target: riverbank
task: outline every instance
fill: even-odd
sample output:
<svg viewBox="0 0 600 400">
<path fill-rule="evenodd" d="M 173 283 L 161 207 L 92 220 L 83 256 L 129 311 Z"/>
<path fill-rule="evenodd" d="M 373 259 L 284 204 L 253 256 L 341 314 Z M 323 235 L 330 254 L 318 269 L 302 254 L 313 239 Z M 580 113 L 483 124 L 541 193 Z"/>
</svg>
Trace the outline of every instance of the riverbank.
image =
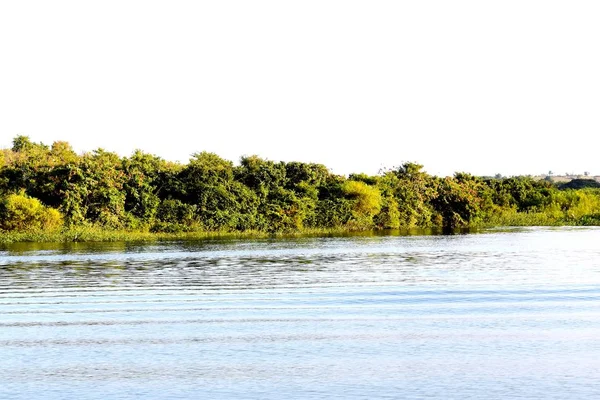
<svg viewBox="0 0 600 400">
<path fill-rule="evenodd" d="M 600 226 L 600 215 L 588 215 L 575 219 L 561 218 L 545 213 L 506 213 L 497 216 L 492 220 L 471 226 L 451 229 L 440 227 L 418 227 L 399 229 L 379 229 L 355 230 L 347 227 L 329 228 L 316 228 L 282 232 L 268 232 L 255 230 L 239 231 L 202 231 L 180 232 L 157 232 L 126 230 L 113 230 L 96 227 L 77 227 L 51 232 L 41 230 L 0 232 L 0 244 L 6 244 L 24 242 L 57 243 L 96 242 L 144 242 L 178 240 L 224 239 L 247 238 L 277 238 L 310 237 L 345 236 L 369 236 L 390 235 L 405 236 L 468 233 L 492 228 L 507 227 L 567 226 Z"/>
<path fill-rule="evenodd" d="M 24 242 L 66 243 L 71 242 L 142 242 L 176 240 L 193 240 L 227 238 L 257 238 L 311 236 L 323 236 L 348 234 L 352 232 L 344 229 L 309 229 L 297 232 L 275 233 L 256 231 L 207 231 L 179 232 L 175 233 L 169 232 L 130 231 L 124 230 L 109 230 L 92 227 L 82 227 L 80 228 L 73 228 L 56 232 L 33 231 L 15 232 L 6 232 L 0 233 L 0 244 Z"/>
<path fill-rule="evenodd" d="M 478 177 L 462 172 L 446 177 L 430 176 L 420 164 L 408 162 L 373 176 L 361 172 L 339 177 L 323 165 L 291 161 L 274 162 L 255 156 L 243 157 L 237 164 L 208 152 L 195 153 L 187 164 L 172 164 L 154 155 L 137 152 L 127 158 L 101 149 L 79 155 L 65 142 L 56 142 L 51 146 L 32 142 L 26 136 L 15 137 L 12 149 L 0 149 L 0 211 L 1 242 L 30 241 L 92 241 L 149 240 L 235 236 L 266 236 L 341 233 L 387 229 L 442 227 L 446 229 L 498 226 L 600 225 L 600 191 L 595 181 L 583 180 L 569 186 L 527 176 L 503 177 Z"/>
</svg>

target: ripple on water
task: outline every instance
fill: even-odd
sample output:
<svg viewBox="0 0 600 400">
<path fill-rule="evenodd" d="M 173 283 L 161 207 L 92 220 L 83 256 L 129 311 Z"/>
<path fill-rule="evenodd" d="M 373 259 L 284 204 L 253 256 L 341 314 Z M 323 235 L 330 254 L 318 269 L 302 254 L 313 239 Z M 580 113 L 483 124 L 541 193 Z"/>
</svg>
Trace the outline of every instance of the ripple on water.
<svg viewBox="0 0 600 400">
<path fill-rule="evenodd" d="M 600 228 L 532 228 L 467 235 L 446 236 L 311 238 L 277 240 L 178 242 L 136 245 L 121 243 L 5 247 L 0 254 L 0 399 L 113 398 L 419 398 L 462 399 L 466 398 L 593 399 L 600 397 L 600 239 Z"/>
</svg>

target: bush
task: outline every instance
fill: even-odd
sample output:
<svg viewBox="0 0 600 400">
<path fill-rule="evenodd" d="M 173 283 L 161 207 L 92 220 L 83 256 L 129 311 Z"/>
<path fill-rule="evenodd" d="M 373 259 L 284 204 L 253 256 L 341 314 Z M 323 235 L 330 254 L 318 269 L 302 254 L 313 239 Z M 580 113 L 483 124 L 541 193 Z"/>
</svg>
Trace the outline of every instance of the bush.
<svg viewBox="0 0 600 400">
<path fill-rule="evenodd" d="M 152 226 L 151 231 L 156 232 L 185 232 L 199 229 L 200 225 L 195 216 L 197 210 L 197 206 L 181 202 L 180 200 L 169 199 L 161 202 L 157 210 L 157 219 Z"/>
<path fill-rule="evenodd" d="M 574 179 L 566 183 L 559 185 L 559 189 L 564 190 L 569 189 L 573 189 L 596 188 L 600 188 L 600 183 L 593 179 Z"/>
<path fill-rule="evenodd" d="M 38 199 L 30 197 L 22 193 L 20 194 L 10 194 L 0 201 L 0 229 L 11 231 L 29 231 L 33 230 L 56 231 L 63 225 L 63 216 L 58 210 L 44 206 Z"/>
<path fill-rule="evenodd" d="M 346 225 L 351 229 L 366 229 L 373 228 L 373 217 L 379 213 L 381 209 L 382 203 L 381 195 L 377 187 L 372 187 L 361 181 L 354 181 L 348 180 L 341 186 L 344 194 L 352 203 L 352 218 Z"/>
</svg>

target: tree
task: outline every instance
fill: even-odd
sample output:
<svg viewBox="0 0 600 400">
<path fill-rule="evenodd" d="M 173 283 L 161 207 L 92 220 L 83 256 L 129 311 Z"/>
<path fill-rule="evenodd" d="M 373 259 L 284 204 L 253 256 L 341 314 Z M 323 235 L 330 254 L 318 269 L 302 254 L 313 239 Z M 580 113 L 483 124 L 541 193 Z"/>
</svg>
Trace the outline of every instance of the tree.
<svg viewBox="0 0 600 400">
<path fill-rule="evenodd" d="M 84 211 L 85 219 L 91 222 L 99 224 L 108 228 L 122 228 L 125 223 L 125 205 L 126 193 L 123 188 L 126 179 L 121 158 L 117 154 L 100 149 L 83 155 L 80 166 L 80 171 L 73 171 L 79 177 L 68 190 L 74 195 Z"/>
<path fill-rule="evenodd" d="M 394 197 L 398 203 L 400 215 L 400 225 L 407 228 L 419 226 L 424 227 L 431 225 L 434 212 L 430 203 L 436 194 L 436 180 L 422 170 L 423 166 L 415 163 L 404 163 L 403 165 L 385 174 L 383 179 L 394 180 Z"/>
<path fill-rule="evenodd" d="M 254 216 L 257 201 L 248 189 L 244 187 L 242 183 L 234 181 L 234 168 L 231 162 L 223 159 L 213 153 L 204 152 L 194 154 L 188 165 L 183 168 L 179 175 L 179 179 L 182 184 L 182 199 L 185 203 L 195 205 L 198 219 L 207 230 L 232 230 L 242 226 L 246 229 L 251 229 L 254 222 Z M 248 214 L 253 215 L 250 219 Z"/>
<path fill-rule="evenodd" d="M 131 157 L 123 159 L 122 166 L 125 177 L 123 188 L 125 192 L 125 197 L 124 210 L 130 217 L 129 225 L 136 227 L 144 226 L 149 227 L 154 221 L 160 201 L 158 194 L 158 184 L 160 173 L 165 167 L 165 162 L 159 157 L 144 153 L 140 150 L 136 150 Z"/>
<path fill-rule="evenodd" d="M 475 225 L 482 221 L 486 214 L 493 209 L 493 205 L 489 188 L 481 179 L 466 173 L 456 173 L 454 178 L 447 177 L 439 181 L 436 197 L 431 201 L 436 210 L 442 217 L 442 223 L 444 227 L 451 228 Z"/>
<path fill-rule="evenodd" d="M 12 151 L 17 152 L 22 152 L 30 150 L 34 145 L 31 141 L 29 137 L 30 136 L 21 135 L 17 135 L 13 140 L 13 142 Z"/>
</svg>

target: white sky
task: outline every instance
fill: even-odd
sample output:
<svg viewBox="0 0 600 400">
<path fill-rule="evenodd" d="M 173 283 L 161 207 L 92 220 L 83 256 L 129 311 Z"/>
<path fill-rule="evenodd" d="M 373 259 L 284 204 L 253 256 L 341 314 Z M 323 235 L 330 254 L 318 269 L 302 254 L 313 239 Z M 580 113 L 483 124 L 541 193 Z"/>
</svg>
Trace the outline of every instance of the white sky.
<svg viewBox="0 0 600 400">
<path fill-rule="evenodd" d="M 571 0 L 433 1 L 222 0 L 208 1 L 44 1 L 8 0 L 0 2 L 0 147 L 10 147 L 13 136 L 21 133 L 48 144 L 56 140 L 67 140 L 80 152 L 101 147 L 128 156 L 136 147 L 170 160 L 187 161 L 192 152 L 207 150 L 236 162 L 241 155 L 255 154 L 273 160 L 321 162 L 337 173 L 362 172 L 370 173 L 408 161 L 423 163 L 428 172 L 444 176 L 460 170 L 478 174 L 539 174 L 551 171 L 600 174 L 600 2 Z"/>
</svg>

